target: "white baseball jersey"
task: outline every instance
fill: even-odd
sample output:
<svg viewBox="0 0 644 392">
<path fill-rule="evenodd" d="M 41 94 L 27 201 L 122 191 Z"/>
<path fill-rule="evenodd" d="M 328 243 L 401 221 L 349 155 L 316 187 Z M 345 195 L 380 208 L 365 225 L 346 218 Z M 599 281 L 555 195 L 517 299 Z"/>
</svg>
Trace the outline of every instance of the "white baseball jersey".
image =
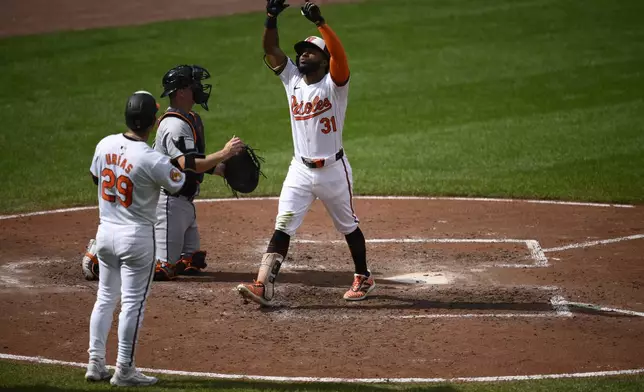
<svg viewBox="0 0 644 392">
<path fill-rule="evenodd" d="M 123 134 L 116 134 L 105 137 L 97 145 L 90 169 L 91 174 L 98 178 L 98 191 L 100 222 L 127 225 L 153 225 L 156 220 L 156 209 L 161 187 L 173 193 L 179 191 L 185 182 L 185 175 L 171 164 L 168 157 L 154 150 L 144 142 L 129 138 Z"/>
<path fill-rule="evenodd" d="M 307 85 L 294 63 L 289 59 L 280 76 L 285 88 L 289 102 L 295 156 L 290 166 L 280 194 L 275 229 L 293 236 L 301 224 L 313 201 L 318 198 L 323 202 L 332 219 L 337 230 L 344 234 L 349 234 L 355 230 L 359 222 L 353 208 L 352 197 L 353 180 L 351 167 L 345 154 L 339 161 L 335 159 L 336 154 L 342 147 L 342 134 L 348 100 L 348 83 L 343 86 L 337 86 L 328 72 L 318 83 Z M 301 157 L 312 159 L 323 159 L 332 158 L 323 167 L 309 168 L 302 163 Z"/>
<path fill-rule="evenodd" d="M 279 76 L 284 85 L 289 102 L 294 150 L 295 156 L 315 159 L 333 157 L 342 147 L 342 134 L 348 100 L 349 83 L 343 86 L 337 86 L 328 72 L 318 83 L 307 85 L 297 67 L 289 58 L 285 67 Z"/>
</svg>

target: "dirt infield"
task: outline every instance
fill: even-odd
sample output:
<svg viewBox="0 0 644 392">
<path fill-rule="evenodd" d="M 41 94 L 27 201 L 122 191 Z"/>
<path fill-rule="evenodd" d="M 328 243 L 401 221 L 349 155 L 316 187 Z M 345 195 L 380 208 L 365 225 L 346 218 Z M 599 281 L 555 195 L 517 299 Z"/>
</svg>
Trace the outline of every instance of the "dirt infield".
<svg viewBox="0 0 644 392">
<path fill-rule="evenodd" d="M 243 302 L 233 290 L 236 283 L 252 279 L 274 222 L 277 201 L 228 201 L 197 204 L 204 247 L 209 253 L 209 268 L 204 276 L 153 285 L 136 362 L 144 367 L 257 375 L 357 377 L 445 377 L 584 372 L 642 367 L 644 317 L 557 306 L 557 299 L 595 303 L 644 313 L 644 235 L 644 209 L 534 203 L 449 200 L 388 200 L 358 199 L 356 206 L 369 242 L 369 258 L 379 286 L 374 297 L 364 303 L 345 303 L 340 297 L 352 281 L 350 252 L 336 232 L 318 201 L 306 219 L 282 272 L 276 308 L 264 309 Z M 83 281 L 78 265 L 86 240 L 93 235 L 97 222 L 96 209 L 2 220 L 0 232 L 3 254 L 0 266 L 0 326 L 0 350 L 5 353 L 79 361 L 87 360 L 88 320 L 97 284 Z M 588 241 L 616 239 L 613 243 L 588 244 Z M 414 279 L 395 278 L 416 272 Z M 109 361 L 114 361 L 115 350 L 109 350 Z"/>
<path fill-rule="evenodd" d="M 589 302 L 644 313 L 644 208 L 461 200 L 392 200 L 358 199 L 356 205 L 368 243 L 368 256 L 379 286 L 373 298 L 363 303 L 345 303 L 340 297 L 352 281 L 350 254 L 319 203 L 314 205 L 294 243 L 278 285 L 279 306 L 267 310 L 244 304 L 232 288 L 239 282 L 251 280 L 273 226 L 277 201 L 233 201 L 198 204 L 203 247 L 208 253 L 209 268 L 204 276 L 153 285 L 137 354 L 137 365 L 145 367 L 258 375 L 358 377 L 444 377 L 583 372 L 644 367 L 644 316 L 576 309 L 563 301 Z M 88 321 L 95 297 L 96 284 L 82 280 L 79 259 L 98 222 L 96 209 L 0 220 L 0 352 L 84 362 L 87 358 Z M 264 1 L 218 0 L 152 1 L 8 0 L 0 14 L 0 37 L 53 31 L 145 23 L 158 20 L 201 17 L 261 10 Z M 116 328 L 112 328 L 108 361 L 115 361 Z"/>
</svg>

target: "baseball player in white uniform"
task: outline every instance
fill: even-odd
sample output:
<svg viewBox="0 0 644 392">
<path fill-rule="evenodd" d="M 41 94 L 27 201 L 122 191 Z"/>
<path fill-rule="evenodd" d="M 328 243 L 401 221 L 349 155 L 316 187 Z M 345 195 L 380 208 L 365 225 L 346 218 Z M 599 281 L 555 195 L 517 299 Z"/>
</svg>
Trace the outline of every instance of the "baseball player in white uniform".
<svg viewBox="0 0 644 392">
<path fill-rule="evenodd" d="M 326 23 L 317 5 L 307 2 L 301 9 L 302 14 L 316 25 L 323 38 L 312 36 L 294 45 L 298 57 L 294 64 L 278 46 L 277 17 L 288 5 L 282 0 L 268 0 L 263 43 L 266 64 L 280 77 L 286 91 L 290 112 L 294 151 L 294 155 L 279 198 L 279 205 L 274 234 L 261 261 L 257 278 L 252 284 L 241 284 L 236 287 L 242 296 L 263 305 L 269 305 L 274 295 L 274 284 L 281 265 L 286 256 L 291 236 L 295 234 L 316 197 L 321 200 L 331 217 L 337 230 L 345 235 L 355 266 L 354 282 L 342 297 L 346 300 L 364 300 L 375 287 L 373 276 L 367 268 L 365 238 L 358 225 L 359 221 L 353 208 L 352 191 L 353 187 L 351 167 L 343 148 L 342 135 L 348 99 L 349 73 L 347 58 L 340 40 Z"/>
<path fill-rule="evenodd" d="M 129 130 L 123 133 L 107 136 L 98 143 L 90 168 L 91 175 L 98 188 L 98 196 L 100 221 L 96 238 L 96 254 L 100 271 L 97 298 L 90 318 L 89 362 L 85 378 L 90 381 L 110 380 L 111 384 L 117 386 L 154 385 L 158 379 L 141 374 L 136 368 L 134 358 L 135 348 L 155 267 L 155 235 L 156 209 L 161 187 L 173 193 L 179 192 L 184 188 L 186 176 L 164 155 L 153 150 L 146 142 L 155 123 L 158 106 L 153 96 L 146 91 L 138 91 L 129 98 L 125 110 L 125 119 Z M 118 327 L 118 344 L 117 369 L 112 377 L 105 366 L 106 342 L 119 298 L 121 303 Z"/>
</svg>

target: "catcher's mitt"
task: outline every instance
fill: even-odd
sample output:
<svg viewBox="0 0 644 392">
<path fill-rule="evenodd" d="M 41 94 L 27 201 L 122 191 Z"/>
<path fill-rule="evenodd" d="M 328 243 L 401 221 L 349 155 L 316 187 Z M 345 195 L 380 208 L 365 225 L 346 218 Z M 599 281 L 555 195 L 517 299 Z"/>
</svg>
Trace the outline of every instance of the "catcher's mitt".
<svg viewBox="0 0 644 392">
<path fill-rule="evenodd" d="M 236 155 L 224 161 L 225 166 L 224 173 L 224 179 L 226 183 L 231 189 L 235 197 L 237 197 L 237 192 L 242 193 L 249 193 L 255 190 L 259 182 L 260 175 L 265 177 L 261 170 L 261 165 L 264 161 L 263 157 L 258 156 L 250 146 L 246 145 L 242 151 Z"/>
</svg>

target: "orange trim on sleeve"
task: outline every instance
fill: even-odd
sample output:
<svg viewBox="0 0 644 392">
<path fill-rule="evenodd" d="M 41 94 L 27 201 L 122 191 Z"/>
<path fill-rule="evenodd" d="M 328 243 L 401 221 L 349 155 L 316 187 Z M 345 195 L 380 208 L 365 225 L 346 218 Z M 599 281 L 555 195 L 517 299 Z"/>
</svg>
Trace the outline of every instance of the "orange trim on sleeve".
<svg viewBox="0 0 644 392">
<path fill-rule="evenodd" d="M 332 79 L 336 85 L 341 86 L 345 85 L 348 81 L 350 73 L 346 53 L 341 42 L 335 33 L 326 23 L 318 27 L 318 28 L 327 47 L 331 56 L 330 63 L 330 72 Z"/>
</svg>

